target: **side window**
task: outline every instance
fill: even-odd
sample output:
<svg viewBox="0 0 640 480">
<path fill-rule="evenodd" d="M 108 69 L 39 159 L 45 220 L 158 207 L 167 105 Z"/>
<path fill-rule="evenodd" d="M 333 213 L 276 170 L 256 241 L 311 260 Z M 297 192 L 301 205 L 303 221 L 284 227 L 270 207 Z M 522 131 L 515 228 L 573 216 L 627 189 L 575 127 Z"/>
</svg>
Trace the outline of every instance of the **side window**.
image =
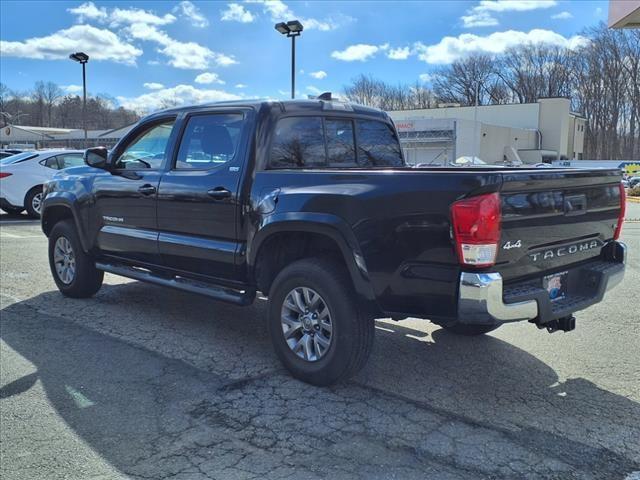
<svg viewBox="0 0 640 480">
<path fill-rule="evenodd" d="M 354 137 L 353 124 L 351 120 L 347 119 L 332 119 L 326 118 L 325 122 L 326 140 L 327 144 L 328 164 L 330 167 L 351 166 L 356 166 L 356 157 Z"/>
<path fill-rule="evenodd" d="M 379 121 L 365 120 L 358 120 L 358 163 L 362 166 L 404 166 L 399 141 L 390 126 L 385 123 Z"/>
<path fill-rule="evenodd" d="M 84 165 L 83 157 L 79 154 L 64 154 L 57 157 L 60 170 L 61 169 Z"/>
<path fill-rule="evenodd" d="M 56 169 L 56 170 L 60 168 L 58 162 L 58 157 L 54 156 L 50 157 L 45 160 L 40 162 L 44 166 L 52 169 Z"/>
<path fill-rule="evenodd" d="M 130 142 L 115 161 L 114 168 L 119 169 L 157 169 L 161 167 L 166 155 L 166 150 L 173 126 L 175 120 L 170 120 L 153 126 L 139 134 L 132 142 Z"/>
<path fill-rule="evenodd" d="M 326 162 L 326 157 L 322 121 L 321 117 L 288 117 L 278 121 L 272 144 L 269 164 L 270 168 L 298 168 L 324 166 Z"/>
<path fill-rule="evenodd" d="M 204 169 L 214 167 L 232 160 L 237 152 L 243 125 L 243 115 L 239 113 L 235 114 L 214 114 L 193 116 L 189 119 L 182 138 L 175 166 L 176 169 Z"/>
</svg>

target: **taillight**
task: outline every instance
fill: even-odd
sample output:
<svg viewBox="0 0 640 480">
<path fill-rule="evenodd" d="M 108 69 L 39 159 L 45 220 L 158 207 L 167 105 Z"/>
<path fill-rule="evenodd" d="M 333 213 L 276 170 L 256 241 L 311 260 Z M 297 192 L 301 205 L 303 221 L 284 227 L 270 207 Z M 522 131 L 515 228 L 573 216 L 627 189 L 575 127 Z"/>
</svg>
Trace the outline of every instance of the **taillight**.
<svg viewBox="0 0 640 480">
<path fill-rule="evenodd" d="M 616 227 L 614 233 L 614 240 L 618 240 L 620 236 L 622 228 L 624 221 L 626 210 L 626 192 L 624 187 L 621 182 L 619 186 L 620 192 L 620 210 L 618 219 Z"/>
<path fill-rule="evenodd" d="M 498 193 L 492 193 L 469 198 L 454 202 L 451 207 L 452 229 L 460 263 L 464 265 L 479 267 L 491 266 L 495 263 L 498 245 L 500 238 L 501 218 L 500 197 Z"/>
<path fill-rule="evenodd" d="M 11 173 L 5 172 L 0 172 L 0 179 L 5 178 L 12 175 Z"/>
</svg>

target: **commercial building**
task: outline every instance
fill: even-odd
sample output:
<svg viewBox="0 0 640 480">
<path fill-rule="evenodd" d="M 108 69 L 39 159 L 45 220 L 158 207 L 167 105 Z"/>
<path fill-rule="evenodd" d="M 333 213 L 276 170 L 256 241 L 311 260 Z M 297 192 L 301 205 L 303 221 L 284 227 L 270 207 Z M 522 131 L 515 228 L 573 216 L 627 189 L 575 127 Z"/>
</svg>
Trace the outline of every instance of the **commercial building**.
<svg viewBox="0 0 640 480">
<path fill-rule="evenodd" d="M 28 146 L 32 148 L 82 148 L 85 146 L 84 137 L 84 130 L 80 129 L 71 129 L 14 125 L 8 125 L 0 129 L 0 147 L 7 147 L 11 145 L 21 145 Z M 87 147 L 94 146 L 102 146 L 111 147 L 134 126 L 133 124 L 121 128 L 108 130 L 87 130 Z"/>
<path fill-rule="evenodd" d="M 424 163 L 445 164 L 461 157 L 476 157 L 487 163 L 534 163 L 565 159 L 582 159 L 586 118 L 570 110 L 570 100 L 563 98 L 543 98 L 534 103 L 461 107 L 445 105 L 439 108 L 397 111 L 388 112 L 396 125 L 407 161 L 413 164 Z"/>
</svg>

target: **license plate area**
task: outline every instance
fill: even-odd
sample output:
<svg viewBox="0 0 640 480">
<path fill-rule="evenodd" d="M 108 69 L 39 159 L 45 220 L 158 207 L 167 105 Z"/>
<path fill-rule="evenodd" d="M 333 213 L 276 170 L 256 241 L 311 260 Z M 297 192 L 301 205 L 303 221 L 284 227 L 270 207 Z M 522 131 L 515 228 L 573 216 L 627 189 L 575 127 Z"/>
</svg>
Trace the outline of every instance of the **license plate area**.
<svg viewBox="0 0 640 480">
<path fill-rule="evenodd" d="M 549 298 L 552 302 L 560 300 L 565 298 L 567 294 L 569 271 L 565 271 L 543 277 L 543 288 L 548 291 Z"/>
</svg>

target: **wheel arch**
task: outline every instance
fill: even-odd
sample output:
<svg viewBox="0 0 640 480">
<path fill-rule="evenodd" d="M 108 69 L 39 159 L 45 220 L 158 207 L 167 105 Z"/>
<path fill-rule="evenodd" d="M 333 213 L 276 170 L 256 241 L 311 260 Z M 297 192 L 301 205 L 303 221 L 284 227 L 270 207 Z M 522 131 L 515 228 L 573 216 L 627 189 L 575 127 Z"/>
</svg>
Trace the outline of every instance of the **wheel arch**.
<svg viewBox="0 0 640 480">
<path fill-rule="evenodd" d="M 73 206 L 73 200 L 64 195 L 56 195 L 54 196 L 48 195 L 43 201 L 41 217 L 41 226 L 44 233 L 48 237 L 55 224 L 66 219 L 71 219 L 75 224 L 82 247 L 85 252 L 90 251 L 88 246 L 84 229 Z"/>
<path fill-rule="evenodd" d="M 348 271 L 356 291 L 363 300 L 370 302 L 375 302 L 375 296 L 368 275 L 364 261 L 354 234 L 346 222 L 338 217 L 330 214 L 318 214 L 302 212 L 297 212 L 286 214 L 278 214 L 270 216 L 256 233 L 248 245 L 247 252 L 247 261 L 249 276 L 257 282 L 259 274 L 258 268 L 260 263 L 269 257 L 270 250 L 275 244 L 278 248 L 282 248 L 283 240 L 299 241 L 303 239 L 316 248 L 320 244 L 321 251 L 325 253 L 335 253 L 344 264 Z M 272 280 L 275 274 L 266 275 Z"/>
</svg>

